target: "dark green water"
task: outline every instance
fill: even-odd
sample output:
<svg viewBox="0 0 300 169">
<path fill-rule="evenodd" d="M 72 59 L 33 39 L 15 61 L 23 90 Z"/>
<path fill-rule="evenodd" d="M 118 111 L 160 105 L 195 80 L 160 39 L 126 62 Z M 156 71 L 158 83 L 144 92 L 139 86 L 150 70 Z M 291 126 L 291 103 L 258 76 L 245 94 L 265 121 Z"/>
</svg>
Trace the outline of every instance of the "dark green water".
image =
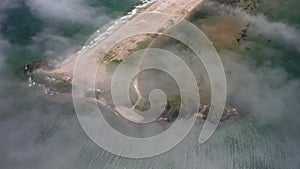
<svg viewBox="0 0 300 169">
<path fill-rule="evenodd" d="M 115 156 L 102 150 L 91 141 L 82 130 L 77 120 L 70 98 L 62 96 L 47 96 L 38 88 L 29 88 L 27 81 L 14 72 L 27 63 L 36 60 L 52 60 L 65 53 L 76 49 L 85 42 L 94 31 L 114 18 L 121 16 L 139 2 L 138 0 L 90 0 L 86 1 L 78 0 L 65 0 L 68 4 L 82 13 L 80 18 L 71 18 L 71 11 L 62 11 L 66 16 L 52 15 L 47 10 L 39 11 L 35 6 L 38 1 L 6 0 L 1 0 L 0 9 L 0 101 L 0 140 L 1 144 L 0 153 L 0 168 L 11 169 L 51 169 L 55 168 L 64 169 L 77 168 L 122 169 L 126 168 L 135 169 L 149 168 L 209 169 L 300 169 L 300 105 L 299 86 L 300 69 L 298 65 L 300 61 L 300 13 L 298 9 L 300 2 L 296 0 L 276 1 L 265 1 L 260 12 L 265 17 L 262 22 L 257 16 L 252 16 L 258 26 L 252 28 L 251 33 L 246 41 L 251 43 L 251 49 L 242 54 L 244 58 L 239 62 L 225 59 L 224 64 L 229 73 L 227 75 L 229 94 L 229 100 L 242 107 L 248 115 L 237 121 L 230 121 L 220 126 L 218 130 L 207 143 L 198 146 L 197 142 L 200 126 L 196 126 L 185 140 L 176 148 L 160 156 L 148 159 L 134 160 Z M 41 4 L 49 7 L 59 1 L 41 1 Z M 87 22 L 88 18 L 92 18 L 96 22 Z M 260 32 L 264 32 L 262 36 L 257 36 Z"/>
</svg>

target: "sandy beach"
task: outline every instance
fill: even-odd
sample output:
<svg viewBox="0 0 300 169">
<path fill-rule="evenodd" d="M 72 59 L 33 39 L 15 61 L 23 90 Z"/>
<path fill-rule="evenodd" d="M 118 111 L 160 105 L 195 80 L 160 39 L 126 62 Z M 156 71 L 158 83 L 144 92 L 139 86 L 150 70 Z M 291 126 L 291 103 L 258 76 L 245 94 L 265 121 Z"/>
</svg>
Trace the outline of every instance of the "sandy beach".
<svg viewBox="0 0 300 169">
<path fill-rule="evenodd" d="M 147 48 L 159 40 L 158 35 L 172 28 L 178 23 L 192 14 L 192 13 L 204 0 L 158 0 L 114 31 L 108 36 L 97 43 L 92 40 L 94 44 L 90 46 L 85 46 L 85 50 L 80 53 L 79 57 L 73 57 L 63 64 L 58 68 L 51 70 L 37 70 L 50 75 L 55 74 L 63 75 L 63 80 L 73 84 L 73 86 L 78 86 L 73 89 L 73 94 L 76 93 L 76 89 L 82 87 L 85 89 L 96 89 L 102 92 L 110 91 L 111 84 L 106 83 L 111 81 L 113 74 L 108 67 L 112 61 L 120 61 L 125 59 L 133 53 Z M 118 115 L 132 122 L 139 123 L 144 121 L 143 117 L 133 111 L 123 108 L 119 111 L 111 107 L 109 108 Z M 110 102 L 113 102 L 112 98 L 106 98 L 104 103 L 96 102 L 103 106 L 114 105 Z M 139 94 L 136 103 L 130 110 L 133 110 L 135 107 L 143 97 Z M 139 93 L 138 87 L 134 90 Z M 202 119 L 207 118 L 203 114 Z M 231 113 L 231 108 L 229 114 L 235 114 Z"/>
<path fill-rule="evenodd" d="M 112 39 L 122 39 L 127 32 L 130 31 L 130 25 L 141 21 L 146 13 L 158 13 L 167 14 L 162 22 L 156 23 L 147 29 L 153 32 L 157 31 L 158 32 L 163 31 L 168 29 L 188 16 L 196 8 L 200 5 L 203 0 L 158 0 L 138 14 L 133 18 L 123 25 L 121 26 L 109 36 L 104 39 L 95 45 L 90 49 L 82 54 L 81 55 L 86 58 L 86 66 L 98 64 L 99 60 L 99 54 L 104 50 L 109 50 L 102 48 L 112 41 Z M 136 47 L 138 43 L 143 41 L 149 38 L 145 35 L 140 35 L 133 37 L 135 39 L 126 40 L 125 38 L 124 42 L 115 49 L 113 49 L 115 54 L 112 59 L 123 60 L 125 56 L 129 54 L 128 52 Z M 43 72 L 51 74 L 56 73 L 63 74 L 68 77 L 72 78 L 74 69 L 76 62 L 76 57 L 70 59 L 59 67 L 52 70 L 42 70 Z"/>
<path fill-rule="evenodd" d="M 80 84 L 84 81 L 85 82 L 84 86 L 91 89 L 98 88 L 97 84 L 101 83 L 101 84 L 111 78 L 111 74 L 107 72 L 107 64 L 114 60 L 118 61 L 123 60 L 133 52 L 141 50 L 151 46 L 158 38 L 161 33 L 168 30 L 187 17 L 200 5 L 203 0 L 158 0 L 138 13 L 106 37 L 98 41 L 94 40 L 93 41 L 94 35 L 90 38 L 88 42 L 81 51 L 77 52 L 77 57 L 72 57 L 68 58 L 56 68 L 50 70 L 44 67 L 36 70 L 37 74 L 58 75 L 63 78 L 64 83 L 71 83 L 76 86 Z M 122 111 L 116 114 L 128 120 L 136 123 L 143 122 L 143 117 L 132 111 L 128 111 L 120 110 Z M 96 102 L 104 106 L 109 105 L 109 100 L 104 103 Z M 105 91 L 107 90 L 105 86 L 101 86 L 101 91 Z M 113 112 L 117 111 L 110 107 Z"/>
</svg>

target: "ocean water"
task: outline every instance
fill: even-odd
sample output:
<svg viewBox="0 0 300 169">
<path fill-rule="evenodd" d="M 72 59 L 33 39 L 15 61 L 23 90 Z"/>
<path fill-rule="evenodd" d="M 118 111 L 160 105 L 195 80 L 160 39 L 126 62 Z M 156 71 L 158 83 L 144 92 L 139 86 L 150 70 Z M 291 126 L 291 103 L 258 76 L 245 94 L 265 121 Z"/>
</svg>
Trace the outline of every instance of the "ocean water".
<svg viewBox="0 0 300 169">
<path fill-rule="evenodd" d="M 228 121 L 221 125 L 209 141 L 201 145 L 197 144 L 197 138 L 201 127 L 196 126 L 182 143 L 171 151 L 157 157 L 138 160 L 115 156 L 101 149 L 90 140 L 81 128 L 75 114 L 72 103 L 68 96 L 48 96 L 39 87 L 28 87 L 28 81 L 16 72 L 28 62 L 38 60 L 60 61 L 60 56 L 77 51 L 98 28 L 124 15 L 141 1 L 135 0 L 55 0 L 51 1 L 43 0 L 1 0 L 0 5 L 0 136 L 0 168 L 11 169 L 51 169 L 55 168 L 64 169 L 77 168 L 98 169 L 143 169 L 158 168 L 216 169 L 300 169 L 300 107 L 299 84 L 300 69 L 298 65 L 300 61 L 300 13 L 298 9 L 300 2 L 296 0 L 276 1 L 265 0 L 258 14 L 237 13 L 243 18 L 254 24 L 249 29 L 249 34 L 244 43 L 249 45 L 249 49 L 242 52 L 229 49 L 220 49 L 227 72 L 229 100 L 242 108 L 245 113 L 241 118 Z M 235 9 L 224 5 L 227 1 L 222 2 L 219 8 L 215 9 L 210 6 L 211 10 L 229 9 Z M 199 15 L 197 19 L 206 22 Z"/>
</svg>

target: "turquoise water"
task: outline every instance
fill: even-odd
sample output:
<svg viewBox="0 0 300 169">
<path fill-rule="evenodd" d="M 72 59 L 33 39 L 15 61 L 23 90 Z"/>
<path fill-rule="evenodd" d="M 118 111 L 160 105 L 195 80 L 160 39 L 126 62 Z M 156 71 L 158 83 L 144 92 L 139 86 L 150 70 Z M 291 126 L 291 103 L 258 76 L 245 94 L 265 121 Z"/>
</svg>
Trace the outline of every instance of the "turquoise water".
<svg viewBox="0 0 300 169">
<path fill-rule="evenodd" d="M 87 10 L 93 9 L 95 12 L 87 15 L 94 18 L 101 17 L 106 19 L 93 23 L 81 23 L 71 20 L 56 18 L 41 18 L 39 13 L 30 8 L 28 3 L 27 3 L 22 0 L 17 0 L 7 4 L 7 8 L 4 6 L 0 13 L 3 13 L 1 25 L 1 35 L 12 44 L 11 48 L 8 52 L 9 57 L 6 58 L 6 64 L 9 64 L 14 70 L 19 67 L 33 60 L 41 60 L 57 57 L 57 55 L 61 54 L 68 49 L 78 45 L 82 45 L 95 30 L 106 24 L 110 21 L 125 14 L 126 12 L 131 10 L 134 6 L 140 2 L 139 0 L 125 0 L 120 2 L 116 1 L 106 0 L 98 1 L 100 0 L 89 0 L 84 2 Z M 51 31 L 46 33 L 45 37 L 42 37 L 34 42 L 34 38 L 45 31 Z M 44 52 L 50 49 L 55 50 L 55 54 L 48 55 Z M 52 39 L 50 36 L 58 36 L 52 38 L 66 38 L 67 40 Z M 18 7 L 12 8 L 8 8 L 13 4 Z M 67 1 L 71 6 L 72 1 Z M 80 2 L 82 1 L 76 1 L 73 3 Z M 31 49 L 33 45 L 35 48 Z"/>
<path fill-rule="evenodd" d="M 300 107 L 299 88 L 299 82 L 300 70 L 298 65 L 300 56 L 298 36 L 300 37 L 300 14 L 298 9 L 300 2 L 296 0 L 278 1 L 266 1 L 274 10 L 262 13 L 266 18 L 266 24 L 272 23 L 282 23 L 286 25 L 283 32 L 289 33 L 278 35 L 280 26 L 275 32 L 272 24 L 263 37 L 258 38 L 254 35 L 247 40 L 254 44 L 244 55 L 244 60 L 240 62 L 229 61 L 224 63 L 232 73 L 228 75 L 228 81 L 230 100 L 243 107 L 247 115 L 239 120 L 228 121 L 220 126 L 218 130 L 208 142 L 201 145 L 196 144 L 201 125 L 197 125 L 180 145 L 172 150 L 160 156 L 148 159 L 136 160 L 118 157 L 106 152 L 98 147 L 88 138 L 79 125 L 69 97 L 65 96 L 48 96 L 38 88 L 29 88 L 27 81 L 18 75 L 16 71 L 28 62 L 36 60 L 52 60 L 59 55 L 83 44 L 96 29 L 129 11 L 139 1 L 125 0 L 106 1 L 92 0 L 85 1 L 77 0 L 65 0 L 80 11 L 84 11 L 82 20 L 67 17 L 53 16 L 44 11 L 38 11 L 34 8 L 34 4 L 22 0 L 8 1 L 2 0 L 4 5 L 0 5 L 0 22 L 1 26 L 0 47 L 0 103 L 1 107 L 0 116 L 0 164 L 1 168 L 10 169 L 23 168 L 37 169 L 58 168 L 62 169 L 77 168 L 122 169 L 126 168 L 135 169 L 149 168 L 203 169 L 295 169 L 300 168 L 300 124 L 299 111 Z M 98 18 L 99 23 L 86 22 L 87 18 Z M 45 7 L 50 4 L 44 2 Z M 63 11 L 66 15 L 69 11 Z"/>
<path fill-rule="evenodd" d="M 270 37 L 273 41 L 271 43 L 267 43 L 268 48 L 269 47 L 275 50 L 277 54 L 272 58 L 266 58 L 265 60 L 270 61 L 273 66 L 278 66 L 282 67 L 293 77 L 299 77 L 300 73 L 300 69 L 297 63 L 300 63 L 299 50 L 299 41 L 293 45 L 290 44 L 284 40 L 274 38 Z M 266 2 L 265 6 L 272 10 L 270 10 L 266 13 L 266 17 L 272 22 L 280 22 L 292 27 L 293 29 L 297 29 L 297 33 L 291 35 L 295 38 L 299 39 L 299 32 L 300 18 L 299 20 L 300 12 L 296 8 L 300 5 L 299 1 L 295 0 L 290 0 L 283 3 L 279 1 L 274 1 L 271 3 Z M 286 29 L 286 34 L 290 31 Z M 292 41 L 290 38 L 286 41 Z M 252 56 L 257 54 L 253 53 Z M 265 46 L 266 44 L 262 44 Z M 276 34 L 276 32 L 273 33 Z M 262 55 L 257 55 L 260 56 Z M 263 59 L 264 60 L 264 56 Z"/>
</svg>

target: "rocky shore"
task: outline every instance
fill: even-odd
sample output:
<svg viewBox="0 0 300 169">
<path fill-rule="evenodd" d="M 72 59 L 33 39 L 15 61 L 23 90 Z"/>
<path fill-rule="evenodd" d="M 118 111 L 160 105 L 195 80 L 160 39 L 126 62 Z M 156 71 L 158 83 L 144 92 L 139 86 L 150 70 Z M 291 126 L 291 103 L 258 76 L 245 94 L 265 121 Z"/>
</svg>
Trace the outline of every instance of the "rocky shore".
<svg viewBox="0 0 300 169">
<path fill-rule="evenodd" d="M 72 89 L 72 82 L 75 59 L 72 59 L 68 62 L 55 69 L 46 69 L 44 64 L 35 65 L 33 62 L 24 67 L 24 71 L 26 71 L 26 76 L 29 78 L 30 84 L 44 87 L 46 93 L 51 95 L 55 94 L 70 93 Z M 168 1 L 166 0 L 159 0 L 150 6 L 141 14 L 136 16 L 128 23 L 116 30 L 111 36 L 111 38 L 116 38 L 119 34 L 122 38 L 124 32 L 132 21 L 134 23 L 139 21 L 141 16 L 143 13 L 156 11 L 171 14 L 170 17 L 164 19 L 165 21 L 150 28 L 155 30 L 159 33 L 163 32 L 190 15 L 191 13 L 203 0 L 187 0 L 189 1 L 179 0 Z M 102 63 L 107 65 L 112 64 L 118 64 L 131 53 L 135 51 L 144 49 L 148 47 L 157 40 L 157 36 L 153 34 L 147 34 L 145 35 L 140 35 L 129 38 L 131 39 L 126 39 L 119 44 L 115 45 L 111 50 L 107 52 L 102 60 Z M 92 90 L 87 92 L 87 100 L 91 100 L 95 101 L 100 105 L 106 107 L 106 108 L 119 116 L 130 116 L 126 113 L 122 115 L 116 109 L 111 102 L 110 96 L 105 94 L 110 91 L 103 92 L 102 90 Z M 165 110 L 159 118 L 157 118 L 158 121 L 173 122 L 178 116 L 180 106 L 178 100 L 170 100 L 166 106 Z M 94 54 L 99 52 L 102 46 L 107 42 L 109 42 L 110 36 L 108 37 L 86 52 L 84 54 L 88 61 L 86 66 L 90 66 L 90 64 L 98 64 L 100 58 L 94 57 Z M 206 120 L 211 106 L 208 104 L 201 104 L 199 111 L 195 116 L 201 120 Z M 234 108 L 228 106 L 224 111 L 222 118 L 222 121 L 235 116 L 239 116 L 239 112 Z M 88 92 L 96 92 L 96 98 L 90 98 Z M 135 115 L 130 114 L 131 121 L 137 122 L 140 120 L 135 120 Z M 137 108 L 140 109 L 148 109 L 142 105 L 137 105 L 133 109 Z M 101 76 L 101 80 L 105 79 L 105 76 Z"/>
<path fill-rule="evenodd" d="M 168 111 L 170 110 L 170 108 L 167 104 L 165 111 L 157 120 L 159 121 L 163 121 L 170 122 L 175 121 L 178 116 L 179 112 L 179 110 L 176 110 L 172 112 Z M 207 119 L 211 105 L 207 104 L 200 104 L 199 110 L 197 114 L 195 114 L 195 115 L 199 120 L 204 121 Z M 230 118 L 236 117 L 240 115 L 236 108 L 234 108 L 227 106 L 224 110 L 222 115 L 221 122 L 222 122 Z"/>
<path fill-rule="evenodd" d="M 113 113 L 117 116 L 131 122 L 138 123 L 143 123 L 144 118 L 140 115 L 139 114 L 134 112 L 134 108 L 127 108 L 133 113 L 123 112 L 122 113 L 115 108 L 114 105 L 108 104 L 105 100 L 105 99 L 97 97 L 98 98 L 87 98 L 88 101 L 95 102 L 101 107 Z M 165 108 L 164 112 L 154 121 L 170 123 L 175 121 L 178 118 L 179 114 L 180 105 L 176 105 L 176 108 L 172 107 L 169 102 L 165 107 Z M 197 113 L 196 112 L 195 117 L 203 122 L 207 119 L 211 105 L 209 104 L 204 103 L 200 103 L 200 106 Z M 240 112 L 236 109 L 238 108 L 230 107 L 228 104 L 223 111 L 221 122 L 225 121 L 232 118 L 240 116 Z M 100 91 L 96 91 L 94 92 L 101 93 Z"/>
</svg>

